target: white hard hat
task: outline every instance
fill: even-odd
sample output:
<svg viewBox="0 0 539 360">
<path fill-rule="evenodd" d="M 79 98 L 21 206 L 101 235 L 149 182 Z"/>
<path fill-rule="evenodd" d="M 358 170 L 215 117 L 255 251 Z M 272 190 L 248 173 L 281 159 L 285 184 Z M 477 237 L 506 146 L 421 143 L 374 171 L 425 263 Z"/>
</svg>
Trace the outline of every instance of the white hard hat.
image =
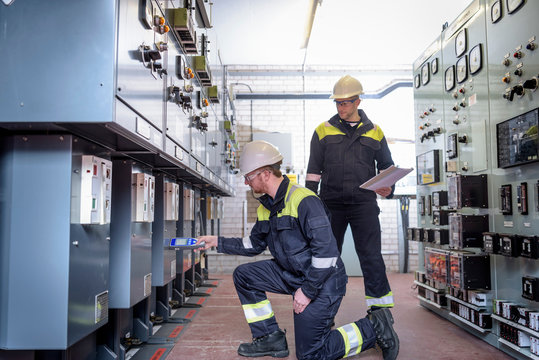
<svg viewBox="0 0 539 360">
<path fill-rule="evenodd" d="M 333 95 L 329 97 L 333 100 L 337 98 L 342 99 L 348 98 L 354 96 L 363 94 L 363 88 L 361 84 L 358 80 L 353 77 L 347 75 L 340 78 L 335 84 L 333 90 Z"/>
<path fill-rule="evenodd" d="M 277 163 L 283 159 L 283 157 L 277 148 L 268 142 L 261 140 L 255 140 L 245 145 L 240 158 L 240 169 L 242 174 L 246 174 L 264 166 L 272 165 Z"/>
</svg>

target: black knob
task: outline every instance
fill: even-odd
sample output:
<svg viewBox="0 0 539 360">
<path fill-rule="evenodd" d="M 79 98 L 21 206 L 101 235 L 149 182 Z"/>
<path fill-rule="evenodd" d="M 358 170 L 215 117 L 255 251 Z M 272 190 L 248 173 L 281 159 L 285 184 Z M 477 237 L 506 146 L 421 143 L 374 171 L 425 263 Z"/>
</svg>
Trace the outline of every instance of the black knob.
<svg viewBox="0 0 539 360">
<path fill-rule="evenodd" d="M 518 76 L 522 76 L 522 69 L 516 69 L 514 72 L 514 74 Z"/>
<path fill-rule="evenodd" d="M 523 87 L 526 89 L 529 89 L 533 90 L 537 88 L 539 84 L 538 85 L 538 80 L 537 78 L 534 78 L 527 80 L 523 83 Z"/>
<path fill-rule="evenodd" d="M 517 85 L 512 88 L 514 89 L 516 94 L 520 96 L 523 95 L 524 91 L 524 89 L 522 85 Z"/>
<path fill-rule="evenodd" d="M 452 109 L 452 110 L 457 111 L 459 111 L 459 109 L 458 105 L 455 105 Z"/>
<path fill-rule="evenodd" d="M 467 136 L 465 135 L 461 136 L 458 137 L 458 142 L 461 143 L 467 143 Z"/>
</svg>

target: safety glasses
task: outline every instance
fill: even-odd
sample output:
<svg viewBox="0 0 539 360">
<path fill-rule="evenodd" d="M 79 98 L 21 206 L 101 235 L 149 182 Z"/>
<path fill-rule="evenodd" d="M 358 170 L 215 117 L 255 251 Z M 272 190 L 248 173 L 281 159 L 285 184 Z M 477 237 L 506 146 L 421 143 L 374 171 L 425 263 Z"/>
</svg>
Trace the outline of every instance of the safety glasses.
<svg viewBox="0 0 539 360">
<path fill-rule="evenodd" d="M 338 106 L 346 106 L 355 102 L 358 98 L 356 97 L 357 98 L 346 100 L 334 100 L 335 104 Z"/>
<path fill-rule="evenodd" d="M 244 177 L 245 181 L 249 183 L 257 176 L 267 170 L 265 169 L 261 170 L 260 170 L 253 174 L 249 175 L 244 175 Z"/>
</svg>

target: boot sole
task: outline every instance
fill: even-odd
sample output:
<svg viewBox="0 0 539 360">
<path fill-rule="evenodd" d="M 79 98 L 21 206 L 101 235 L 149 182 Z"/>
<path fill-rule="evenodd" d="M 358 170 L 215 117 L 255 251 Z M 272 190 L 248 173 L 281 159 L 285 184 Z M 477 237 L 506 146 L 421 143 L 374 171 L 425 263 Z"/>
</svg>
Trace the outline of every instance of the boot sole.
<svg viewBox="0 0 539 360">
<path fill-rule="evenodd" d="M 268 352 L 264 352 L 248 354 L 238 351 L 238 354 L 245 357 L 255 357 L 270 356 L 278 358 L 283 358 L 289 356 L 289 350 L 281 350 L 283 351 Z"/>
</svg>

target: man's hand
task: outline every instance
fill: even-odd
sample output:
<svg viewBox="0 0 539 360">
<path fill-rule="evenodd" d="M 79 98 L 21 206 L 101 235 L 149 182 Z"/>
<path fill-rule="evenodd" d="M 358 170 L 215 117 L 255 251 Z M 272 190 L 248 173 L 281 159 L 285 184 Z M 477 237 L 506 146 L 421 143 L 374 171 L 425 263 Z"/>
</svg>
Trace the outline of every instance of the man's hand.
<svg viewBox="0 0 539 360">
<path fill-rule="evenodd" d="M 294 295 L 293 299 L 294 311 L 297 315 L 304 311 L 307 306 L 312 301 L 308 297 L 304 295 L 301 289 L 302 288 L 298 288 Z"/>
<path fill-rule="evenodd" d="M 212 247 L 214 247 L 218 245 L 218 238 L 217 236 L 209 235 L 204 235 L 206 236 L 201 236 L 197 238 L 197 245 L 201 243 L 202 242 L 206 243 L 205 244 L 203 249 L 206 250 Z"/>
<path fill-rule="evenodd" d="M 384 187 L 382 188 L 376 189 L 375 192 L 380 195 L 384 197 L 386 197 L 390 195 L 392 190 L 391 187 Z"/>
</svg>

